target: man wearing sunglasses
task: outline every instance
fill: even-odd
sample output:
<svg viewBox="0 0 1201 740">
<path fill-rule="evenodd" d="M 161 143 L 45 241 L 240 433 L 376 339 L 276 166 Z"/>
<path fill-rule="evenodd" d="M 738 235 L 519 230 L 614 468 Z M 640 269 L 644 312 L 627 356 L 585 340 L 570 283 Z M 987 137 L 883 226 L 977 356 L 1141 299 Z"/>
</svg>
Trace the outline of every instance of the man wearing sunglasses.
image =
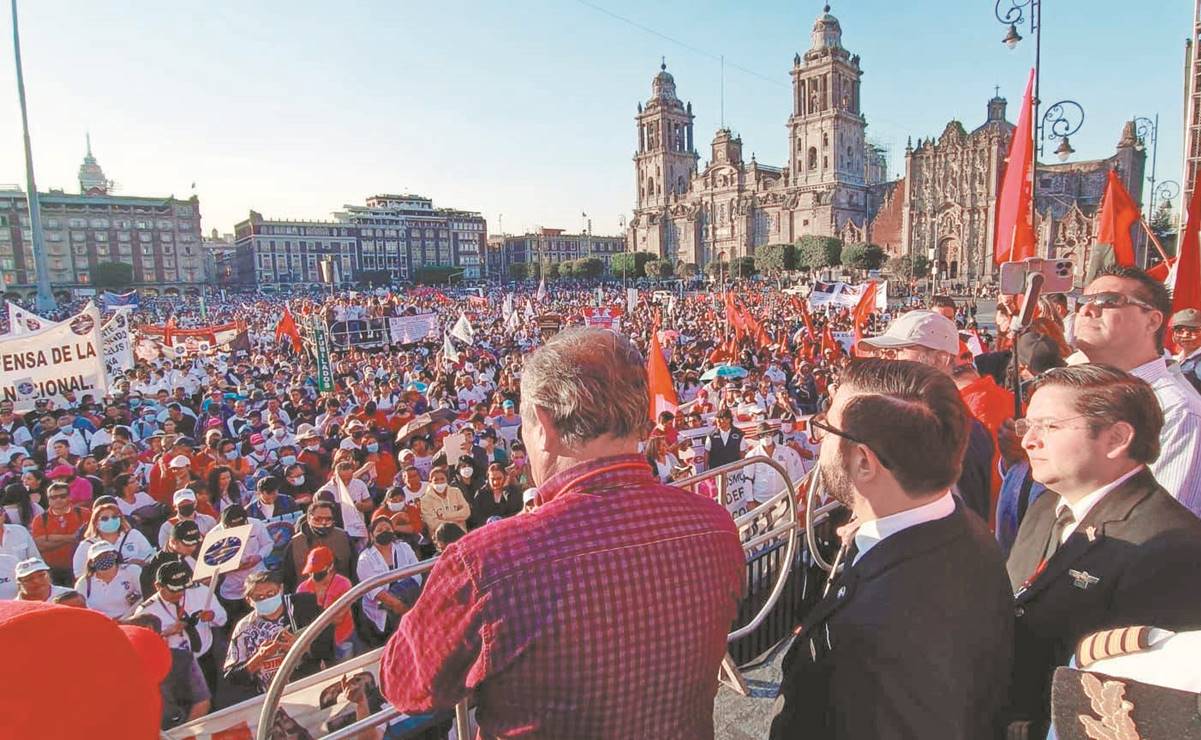
<svg viewBox="0 0 1201 740">
<path fill-rule="evenodd" d="M 820 443 L 819 468 L 828 493 L 851 509 L 853 530 L 846 538 L 824 597 L 809 611 L 784 661 L 784 676 L 770 735 L 774 739 L 801 737 L 873 738 L 877 737 L 992 738 L 1008 683 L 1012 657 L 1013 601 L 1001 554 L 983 522 L 949 492 L 959 475 L 969 435 L 969 417 L 952 379 L 931 367 L 913 361 L 855 360 L 844 370 L 827 414 L 811 418 L 810 427 Z"/>
<path fill-rule="evenodd" d="M 1164 337 L 1171 308 L 1171 299 L 1165 286 L 1135 267 L 1110 266 L 1088 285 L 1078 301 L 1075 325 L 1076 346 L 1080 351 L 1069 360 L 1069 364 L 1079 364 L 1080 360 L 1113 366 L 1147 382 L 1151 387 L 1164 415 L 1159 458 L 1149 466 L 1157 482 L 1195 514 L 1201 517 L 1201 395 L 1183 378 L 1168 367 L 1163 355 Z"/>
<path fill-rule="evenodd" d="M 1182 375 L 1201 393 L 1201 312 L 1193 308 L 1180 310 L 1173 315 L 1170 324 L 1173 340 L 1179 349 L 1175 357 Z"/>
</svg>

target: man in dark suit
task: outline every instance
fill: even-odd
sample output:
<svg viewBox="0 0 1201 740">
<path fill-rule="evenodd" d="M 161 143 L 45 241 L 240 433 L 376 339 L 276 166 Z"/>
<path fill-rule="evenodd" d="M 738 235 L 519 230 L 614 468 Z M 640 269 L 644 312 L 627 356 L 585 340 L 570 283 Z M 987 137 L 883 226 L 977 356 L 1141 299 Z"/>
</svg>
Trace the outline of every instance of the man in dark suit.
<svg viewBox="0 0 1201 740">
<path fill-rule="evenodd" d="M 726 407 L 717 412 L 715 419 L 717 429 L 707 437 L 705 443 L 708 454 L 707 461 L 707 469 L 713 469 L 742 459 L 743 452 L 744 434 L 733 426 L 733 419 L 732 412 Z"/>
<path fill-rule="evenodd" d="M 853 362 L 842 374 L 828 414 L 811 418 L 811 429 L 821 440 L 819 466 L 827 492 L 853 510 L 855 529 L 837 558 L 839 564 L 821 601 L 808 613 L 786 657 L 778 711 L 771 728 L 771 738 L 990 738 L 1006 694 L 1012 655 L 1013 606 L 1000 552 L 982 520 L 949 492 L 959 475 L 969 436 L 969 417 L 951 378 L 933 367 L 915 362 L 872 359 Z"/>
<path fill-rule="evenodd" d="M 1146 467 L 1157 459 L 1163 417 L 1152 389 L 1143 381 L 1107 365 L 1084 365 L 1051 370 L 1034 381 L 1027 417 L 1016 424 L 1035 479 L 1050 489 L 1029 507 L 1007 562 L 1015 597 L 1016 647 L 1011 699 L 1011 721 L 1027 723 L 1028 737 L 1044 736 L 1049 712 L 1049 683 L 1056 666 L 1065 665 L 1082 636 L 1108 627 L 1153 625 L 1175 630 L 1201 628 L 1201 589 L 1197 588 L 1197 568 L 1201 561 L 1201 521 L 1162 489 Z"/>
</svg>

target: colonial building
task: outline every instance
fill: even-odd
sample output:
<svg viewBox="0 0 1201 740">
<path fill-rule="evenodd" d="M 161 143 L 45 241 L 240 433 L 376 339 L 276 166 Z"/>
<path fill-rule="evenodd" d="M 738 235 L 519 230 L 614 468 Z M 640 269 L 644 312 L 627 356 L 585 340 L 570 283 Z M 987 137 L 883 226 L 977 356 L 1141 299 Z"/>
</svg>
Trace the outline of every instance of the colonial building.
<svg viewBox="0 0 1201 740">
<path fill-rule="evenodd" d="M 608 236 L 585 233 L 569 234 L 562 229 L 552 228 L 542 228 L 534 232 L 521 235 L 506 235 L 493 242 L 494 246 L 489 250 L 495 252 L 495 268 L 498 275 L 508 275 L 509 265 L 534 263 L 545 264 L 557 263 L 589 257 L 595 257 L 601 260 L 607 269 L 611 263 L 612 256 L 626 251 L 626 241 L 624 236 Z"/>
<path fill-rule="evenodd" d="M 719 129 L 712 140 L 709 161 L 698 171 L 698 155 L 693 147 L 693 113 L 691 104 L 679 101 L 674 79 L 663 64 L 652 82 L 652 98 L 637 107 L 636 205 L 629 232 L 633 249 L 700 266 L 716 259 L 726 260 L 752 254 L 756 247 L 775 242 L 791 242 L 806 234 L 837 235 L 853 241 L 862 240 L 875 202 L 870 193 L 884 178 L 882 151 L 867 143 L 860 97 L 861 60 L 842 46 L 842 28 L 827 5 L 813 26 L 810 49 L 793 57 L 791 114 L 787 120 L 789 161 L 782 166 L 769 166 L 744 157 L 743 140 L 728 129 Z"/>
<path fill-rule="evenodd" d="M 334 215 L 334 221 L 270 220 L 251 210 L 249 218 L 235 225 L 236 273 L 234 283 L 245 287 L 256 286 L 273 290 L 295 285 L 317 285 L 328 281 L 331 268 L 334 281 L 343 285 L 355 285 L 362 272 L 388 272 L 391 281 L 405 282 L 424 266 L 460 268 L 465 279 L 483 278 L 483 251 L 487 238 L 486 220 L 478 213 L 445 208 L 435 208 L 431 199 L 413 194 L 396 195 L 382 194 L 368 198 L 364 206 L 346 205 Z M 333 266 L 322 273 L 322 263 Z"/>
<path fill-rule="evenodd" d="M 92 153 L 89 140 L 85 157 L 79 171 L 80 194 L 68 194 L 60 189 L 38 194 L 51 287 L 61 299 L 73 292 L 93 291 L 93 274 L 98 265 L 115 261 L 132 267 L 132 287 L 148 294 L 197 292 L 205 281 L 204 255 L 201 247 L 199 202 L 196 196 L 186 199 L 111 195 L 110 184 Z M 8 296 L 25 298 L 36 294 L 36 277 L 26 193 L 16 186 L 0 186 L 0 279 Z"/>
<path fill-rule="evenodd" d="M 988 101 L 985 121 L 969 133 L 959 121 L 951 120 L 937 139 L 924 139 L 905 147 L 905 175 L 883 199 L 868 228 L 869 240 L 884 247 L 891 255 L 928 256 L 935 253 L 940 278 L 967 282 L 992 276 L 996 204 L 1014 126 L 1006 121 L 1006 100 L 997 96 Z M 1141 198 L 1145 156 L 1141 142 L 1135 137 L 1133 123 L 1126 123 L 1113 156 L 1105 159 L 1036 166 L 1036 227 L 1042 254 L 1071 259 L 1076 263 L 1077 277 L 1082 279 L 1088 267 L 1089 247 L 1096 237 L 1096 217 L 1109 169 L 1115 169 L 1134 200 Z"/>
</svg>

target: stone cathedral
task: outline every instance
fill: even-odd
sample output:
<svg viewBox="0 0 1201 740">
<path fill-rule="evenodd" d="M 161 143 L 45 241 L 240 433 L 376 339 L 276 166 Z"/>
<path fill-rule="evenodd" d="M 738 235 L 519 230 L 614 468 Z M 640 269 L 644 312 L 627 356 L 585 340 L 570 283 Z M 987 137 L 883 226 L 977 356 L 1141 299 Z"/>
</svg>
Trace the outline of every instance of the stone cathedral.
<svg viewBox="0 0 1201 740">
<path fill-rule="evenodd" d="M 843 47 L 841 25 L 826 6 L 814 23 L 809 50 L 793 57 L 791 114 L 787 120 L 789 161 L 782 168 L 744 159 L 742 140 L 725 127 L 715 133 L 706 167 L 698 169 L 692 105 L 679 100 L 674 79 L 663 64 L 652 82 L 652 97 L 636 109 L 635 210 L 627 236 L 633 249 L 698 266 L 748 255 L 764 244 L 794 242 L 805 234 L 836 236 L 848 242 L 870 241 L 883 247 L 892 255 L 928 255 L 934 250 L 941 278 L 966 281 L 991 277 L 995 207 L 1013 126 L 1006 119 L 1006 101 L 997 95 L 987 102 L 985 121 L 969 133 L 959 121 L 950 121 L 940 136 L 905 147 L 905 177 L 888 182 L 884 154 L 865 140 L 866 121 L 860 102 L 861 59 Z M 1140 202 L 1146 155 L 1130 121 L 1123 128 L 1114 155 L 1106 159 L 1039 165 L 1036 228 L 1044 254 L 1073 259 L 1082 278 L 1096 230 L 1096 217 L 1108 169 L 1115 168 L 1133 198 Z"/>
</svg>

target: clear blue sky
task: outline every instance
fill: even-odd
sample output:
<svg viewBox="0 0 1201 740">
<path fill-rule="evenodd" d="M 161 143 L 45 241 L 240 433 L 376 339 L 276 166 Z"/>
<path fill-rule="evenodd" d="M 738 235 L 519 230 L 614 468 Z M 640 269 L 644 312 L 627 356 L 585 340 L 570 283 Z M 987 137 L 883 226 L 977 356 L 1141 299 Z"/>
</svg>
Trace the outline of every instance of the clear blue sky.
<svg viewBox="0 0 1201 740">
<path fill-rule="evenodd" d="M 782 163 L 790 102 L 789 71 L 794 53 L 805 50 L 822 2 L 707 2 L 695 0 L 524 0 L 493 2 L 213 0 L 191 3 L 22 0 L 21 27 L 38 187 L 74 190 L 88 129 L 96 157 L 124 195 L 189 195 L 196 181 L 206 229 L 226 232 L 252 208 L 269 217 L 329 218 L 333 210 L 377 192 L 411 191 L 429 195 L 437 204 L 482 211 L 495 233 L 500 213 L 507 233 L 541 225 L 580 229 L 584 210 L 592 216 L 595 233 L 616 232 L 619 215 L 632 210 L 635 104 L 648 97 L 661 54 L 696 114 L 697 146 L 703 161 L 719 121 L 719 53 L 726 56 L 725 119 L 762 163 Z M 862 103 L 872 139 L 891 148 L 890 171 L 901 171 L 906 137 L 937 136 L 952 117 L 972 128 L 981 122 L 995 83 L 1009 100 L 1013 121 L 1034 47 L 1029 39 L 1011 53 L 1000 42 L 1005 30 L 994 18 L 994 0 L 845 0 L 831 3 L 842 24 L 844 45 L 863 59 Z M 1088 111 L 1083 131 L 1072 139 L 1079 159 L 1111 155 L 1124 119 L 1160 114 L 1159 177 L 1180 179 L 1183 49 L 1192 16 L 1190 0 L 1047 0 L 1043 15 L 1043 101 L 1074 98 Z M 3 4 L 0 70 L 0 184 L 25 182 L 7 3 Z M 614 17 L 613 13 L 669 37 L 672 41 Z"/>
</svg>

